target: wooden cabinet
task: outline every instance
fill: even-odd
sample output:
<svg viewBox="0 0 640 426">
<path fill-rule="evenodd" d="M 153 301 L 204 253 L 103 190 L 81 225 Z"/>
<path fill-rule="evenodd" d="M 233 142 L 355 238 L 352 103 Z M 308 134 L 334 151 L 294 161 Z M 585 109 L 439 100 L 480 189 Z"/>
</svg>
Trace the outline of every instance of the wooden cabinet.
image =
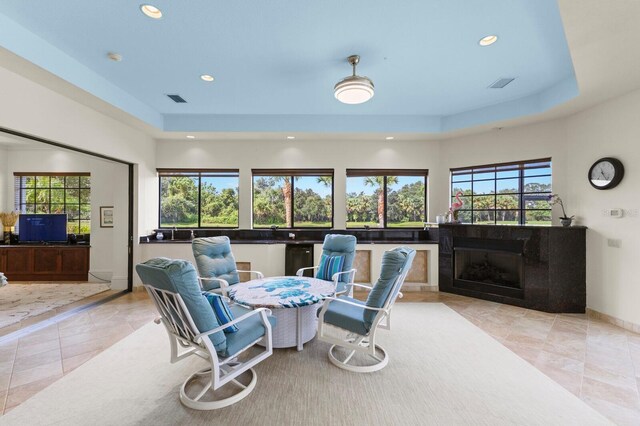
<svg viewBox="0 0 640 426">
<path fill-rule="evenodd" d="M 88 281 L 90 246 L 0 246 L 0 269 L 10 281 Z"/>
</svg>

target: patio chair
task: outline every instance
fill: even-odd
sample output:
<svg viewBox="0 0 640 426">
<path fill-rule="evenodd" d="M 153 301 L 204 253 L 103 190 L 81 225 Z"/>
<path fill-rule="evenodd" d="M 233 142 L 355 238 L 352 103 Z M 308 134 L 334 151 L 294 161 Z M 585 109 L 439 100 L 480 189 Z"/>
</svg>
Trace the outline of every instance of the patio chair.
<svg viewBox="0 0 640 426">
<path fill-rule="evenodd" d="M 258 377 L 252 367 L 272 355 L 272 330 L 275 320 L 268 309 L 262 308 L 252 310 L 236 305 L 229 307 L 234 319 L 224 324 L 220 324 L 214 310 L 200 288 L 195 269 L 189 261 L 155 258 L 136 266 L 136 270 L 161 316 L 155 323 L 163 323 L 169 336 L 171 352 L 171 364 L 195 354 L 207 361 L 209 365 L 189 376 L 180 388 L 180 401 L 187 407 L 198 410 L 209 410 L 222 408 L 240 401 L 253 391 Z M 246 385 L 237 380 L 244 372 L 249 372 L 250 379 Z M 258 343 L 263 346 L 256 354 L 249 355 L 248 350 Z M 239 390 L 229 396 L 230 386 L 236 386 Z M 224 332 L 234 325 L 239 329 L 232 333 Z"/>
<path fill-rule="evenodd" d="M 351 235 L 335 234 L 329 234 L 325 236 L 323 244 L 322 257 L 318 266 L 300 268 L 295 275 L 302 276 L 306 270 L 314 270 L 316 278 L 334 282 L 336 290 L 336 294 L 342 294 L 348 291 L 347 285 L 354 282 L 356 270 L 352 268 L 355 256 L 357 240 L 355 236 Z"/>
<path fill-rule="evenodd" d="M 322 308 L 319 313 L 318 330 L 318 339 L 333 344 L 329 350 L 329 359 L 336 367 L 355 372 L 371 372 L 380 370 L 386 366 L 389 359 L 386 350 L 376 343 L 376 334 L 379 329 L 390 329 L 390 318 L 391 310 L 397 298 L 402 296 L 400 289 L 410 269 L 416 252 L 408 247 L 399 247 L 384 253 L 382 260 L 381 275 L 373 287 L 353 283 L 348 285 L 366 289 L 370 294 L 365 302 L 344 295 L 326 299 Z M 350 363 L 357 352 L 367 355 L 366 359 L 373 359 L 374 364 L 358 365 Z M 340 357 L 336 355 L 336 347 L 346 348 L 348 352 L 346 356 Z M 332 333 L 337 328 L 339 333 Z"/>
<path fill-rule="evenodd" d="M 197 238 L 192 241 L 192 249 L 198 271 L 200 284 L 204 290 L 220 293 L 226 296 L 230 286 L 240 283 L 239 272 L 244 272 L 255 274 L 257 278 L 264 278 L 263 274 L 258 271 L 238 271 L 235 259 L 231 250 L 230 239 L 226 236 L 218 236 L 212 237 Z"/>
</svg>

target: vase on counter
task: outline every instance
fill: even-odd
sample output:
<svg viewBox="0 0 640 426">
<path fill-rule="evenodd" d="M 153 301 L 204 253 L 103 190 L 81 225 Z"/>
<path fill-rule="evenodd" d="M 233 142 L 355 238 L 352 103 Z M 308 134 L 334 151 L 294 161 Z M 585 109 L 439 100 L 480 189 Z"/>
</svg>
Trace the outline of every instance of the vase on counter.
<svg viewBox="0 0 640 426">
<path fill-rule="evenodd" d="M 162 232 L 158 232 L 156 235 L 156 240 L 163 240 L 164 238 L 164 234 Z"/>
<path fill-rule="evenodd" d="M 565 218 L 560 218 L 562 226 L 565 227 L 570 227 L 572 223 L 573 218 L 569 217 L 563 217 Z"/>
</svg>

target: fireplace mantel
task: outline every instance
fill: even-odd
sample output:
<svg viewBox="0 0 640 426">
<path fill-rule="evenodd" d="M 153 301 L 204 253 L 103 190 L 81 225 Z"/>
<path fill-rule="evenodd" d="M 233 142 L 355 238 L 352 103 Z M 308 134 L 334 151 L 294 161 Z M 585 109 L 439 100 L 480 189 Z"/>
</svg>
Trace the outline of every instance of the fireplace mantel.
<svg viewBox="0 0 640 426">
<path fill-rule="evenodd" d="M 584 313 L 586 305 L 586 227 L 560 227 L 444 224 L 439 227 L 439 291 L 452 293 L 549 312 Z M 521 274 L 516 284 L 504 285 L 497 279 L 486 278 L 478 281 L 469 278 L 469 274 L 461 275 L 463 270 L 471 264 L 471 269 L 482 270 L 473 263 L 486 263 L 484 270 L 495 271 L 500 275 Z M 513 260 L 505 263 L 504 259 L 511 256 Z M 475 255 L 468 255 L 472 250 Z"/>
</svg>

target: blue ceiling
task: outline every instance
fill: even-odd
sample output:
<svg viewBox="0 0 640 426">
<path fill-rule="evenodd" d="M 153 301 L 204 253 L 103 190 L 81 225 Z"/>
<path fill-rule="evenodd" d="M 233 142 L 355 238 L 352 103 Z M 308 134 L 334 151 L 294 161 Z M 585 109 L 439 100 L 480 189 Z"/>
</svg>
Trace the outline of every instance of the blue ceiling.
<svg viewBox="0 0 640 426">
<path fill-rule="evenodd" d="M 0 45 L 140 119 L 166 131 L 443 132 L 544 111 L 579 94 L 556 0 L 408 0 L 402 1 L 374 0 L 272 1 L 151 0 L 165 15 L 158 21 L 141 14 L 138 3 L 127 0 L 92 1 L 70 0 L 45 1 L 29 0 L 2 0 L 0 7 Z M 344 105 L 333 98 L 333 85 L 352 71 L 345 58 L 353 53 L 362 56 L 357 72 L 372 79 L 377 90 L 373 99 L 363 105 Z M 497 44 L 480 48 L 478 40 L 491 33 L 500 36 Z M 517 78 L 502 90 L 487 88 L 500 77 Z M 188 103 L 176 105 L 165 94 L 180 94 Z M 106 53 L 119 52 L 124 58 L 121 63 L 108 60 Z M 199 77 L 202 73 L 215 76 L 214 83 L 204 83 Z"/>
</svg>

